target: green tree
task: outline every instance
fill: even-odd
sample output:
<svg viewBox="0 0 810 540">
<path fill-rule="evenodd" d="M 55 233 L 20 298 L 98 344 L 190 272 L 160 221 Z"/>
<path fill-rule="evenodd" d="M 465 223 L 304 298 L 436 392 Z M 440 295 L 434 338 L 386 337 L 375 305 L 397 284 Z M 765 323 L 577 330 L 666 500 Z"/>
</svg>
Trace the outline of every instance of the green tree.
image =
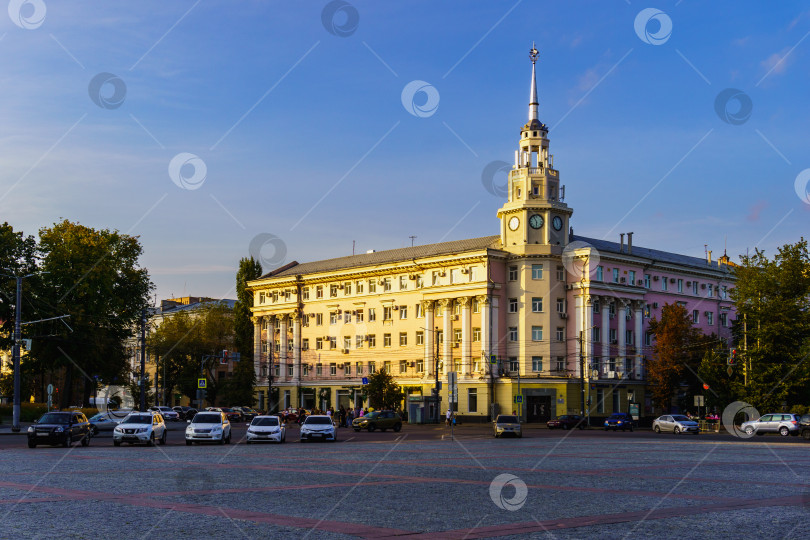
<svg viewBox="0 0 810 540">
<path fill-rule="evenodd" d="M 15 316 L 16 288 L 16 280 L 9 275 L 27 275 L 36 271 L 37 261 L 36 257 L 37 251 L 36 240 L 31 236 L 25 237 L 22 232 L 14 231 L 13 227 L 6 222 L 0 225 L 0 350 L 9 350 L 13 343 L 13 336 Z M 23 297 L 24 313 L 29 306 L 25 305 L 27 294 Z"/>
<path fill-rule="evenodd" d="M 129 380 L 126 386 L 133 399 L 133 409 L 138 409 L 140 402 L 140 385 L 139 381 L 140 377 L 140 369 L 130 371 L 129 376 L 130 374 Z M 153 383 L 150 379 L 148 373 L 146 373 L 144 379 L 144 388 L 145 402 L 148 408 L 154 400 Z"/>
<path fill-rule="evenodd" d="M 251 309 L 253 305 L 253 293 L 247 289 L 247 282 L 256 279 L 262 275 L 262 265 L 252 257 L 241 259 L 236 277 L 236 286 L 237 300 L 234 306 L 233 319 L 235 349 L 241 353 L 241 361 L 236 364 L 233 375 L 223 390 L 228 403 L 252 406 L 257 402 L 254 392 L 256 384 L 255 363 L 258 359 L 253 359 L 253 346 L 254 328 L 251 318 Z"/>
<path fill-rule="evenodd" d="M 810 405 L 810 307 L 810 257 L 806 240 L 802 238 L 798 242 L 780 247 L 772 260 L 761 251 L 756 249 L 754 255 L 741 257 L 741 266 L 736 268 L 737 283 L 731 293 L 736 309 L 734 331 L 737 347 L 741 352 L 741 370 L 746 372 L 747 380 L 739 390 L 742 398 L 761 410 L 781 410 L 782 403 L 786 402 L 790 405 Z"/>
<path fill-rule="evenodd" d="M 733 366 L 731 375 L 728 374 L 728 348 L 723 344 L 706 351 L 702 359 L 698 370 L 698 374 L 701 380 L 708 384 L 710 388 L 704 392 L 707 407 L 722 410 L 729 404 L 736 400 L 742 381 L 741 366 Z"/>
<path fill-rule="evenodd" d="M 368 383 L 364 388 L 364 398 L 367 398 L 370 406 L 376 409 L 396 409 L 400 407 L 404 398 L 404 394 L 401 388 L 390 374 L 384 368 L 368 376 Z"/>
<path fill-rule="evenodd" d="M 678 304 L 665 304 L 662 309 L 661 319 L 651 319 L 649 328 L 655 339 L 652 358 L 647 361 L 648 388 L 656 405 L 666 411 L 670 410 L 672 399 L 677 389 L 684 381 L 685 375 L 689 370 L 696 372 L 701 354 L 701 344 L 705 339 L 693 325 L 685 307 Z"/>
<path fill-rule="evenodd" d="M 134 334 L 143 309 L 147 307 L 152 286 L 146 269 L 139 267 L 138 260 L 143 251 L 138 238 L 107 229 L 97 230 L 66 220 L 39 230 L 39 248 L 42 260 L 41 269 L 46 272 L 36 292 L 41 316 L 70 315 L 68 322 L 70 329 L 58 322 L 51 326 L 51 337 L 35 341 L 30 357 L 48 369 L 59 368 L 64 370 L 65 380 L 60 398 L 62 408 L 80 402 L 87 403 L 95 385 L 95 375 L 104 380 L 124 379 L 128 370 L 128 357 L 124 342 Z M 74 387 L 82 389 L 81 398 L 74 397 Z"/>
</svg>

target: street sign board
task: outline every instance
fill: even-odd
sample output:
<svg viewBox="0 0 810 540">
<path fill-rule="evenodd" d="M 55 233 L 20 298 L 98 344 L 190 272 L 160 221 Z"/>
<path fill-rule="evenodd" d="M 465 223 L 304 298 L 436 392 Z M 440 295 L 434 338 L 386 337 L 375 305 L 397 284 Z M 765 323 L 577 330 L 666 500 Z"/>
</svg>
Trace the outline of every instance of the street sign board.
<svg viewBox="0 0 810 540">
<path fill-rule="evenodd" d="M 704 400 L 704 396 L 702 395 L 695 395 L 694 398 L 694 405 L 697 406 L 703 406 L 705 405 Z"/>
<path fill-rule="evenodd" d="M 632 402 L 629 406 L 629 412 L 634 421 L 639 419 L 639 404 L 633 403 Z"/>
<path fill-rule="evenodd" d="M 497 364 L 497 355 L 491 355 L 490 358 L 490 363 L 493 364 Z"/>
<path fill-rule="evenodd" d="M 47 393 L 49 396 L 53 394 L 54 388 L 52 384 L 49 384 L 47 387 Z"/>
<path fill-rule="evenodd" d="M 362 379 L 362 383 L 363 385 L 367 385 L 368 383 L 368 379 L 367 377 L 363 377 Z"/>
<path fill-rule="evenodd" d="M 203 389 L 205 389 L 207 386 L 207 379 L 203 378 L 198 378 L 198 388 Z"/>
<path fill-rule="evenodd" d="M 515 398 L 515 403 L 522 403 L 523 401 L 523 396 L 521 395 L 516 395 Z"/>
</svg>

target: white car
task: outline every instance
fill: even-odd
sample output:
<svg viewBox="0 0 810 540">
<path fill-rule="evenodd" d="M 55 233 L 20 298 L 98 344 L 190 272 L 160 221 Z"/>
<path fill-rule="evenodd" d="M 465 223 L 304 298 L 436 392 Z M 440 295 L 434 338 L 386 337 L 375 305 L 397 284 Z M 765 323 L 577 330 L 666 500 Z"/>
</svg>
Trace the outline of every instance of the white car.
<svg viewBox="0 0 810 540">
<path fill-rule="evenodd" d="M 674 434 L 687 433 L 692 433 L 696 435 L 700 432 L 699 424 L 684 415 L 676 414 L 670 415 L 663 415 L 657 418 L 653 422 L 653 429 L 655 433 L 668 432 L 673 432 Z"/>
<path fill-rule="evenodd" d="M 281 422 L 278 416 L 256 416 L 248 426 L 246 437 L 246 443 L 249 444 L 253 442 L 269 441 L 283 443 L 286 438 L 286 428 Z"/>
<path fill-rule="evenodd" d="M 337 440 L 337 432 L 336 427 L 330 416 L 324 415 L 310 415 L 305 420 L 300 429 L 300 435 L 299 442 L 304 442 L 308 440 L 328 440 L 334 442 Z"/>
<path fill-rule="evenodd" d="M 167 432 L 164 420 L 160 414 L 149 411 L 145 412 L 134 412 L 130 414 L 119 423 L 113 430 L 113 443 L 116 447 L 120 446 L 122 442 L 126 442 L 130 444 L 140 443 L 144 443 L 148 446 L 153 446 L 157 441 L 162 445 L 166 444 Z"/>
<path fill-rule="evenodd" d="M 217 442 L 220 444 L 230 443 L 231 439 L 231 425 L 224 412 L 203 411 L 196 414 L 193 419 L 188 421 L 188 425 L 185 434 L 186 445 L 192 445 L 193 442 Z"/>
<path fill-rule="evenodd" d="M 154 406 L 149 408 L 150 411 L 158 412 L 163 416 L 166 421 L 179 421 L 180 419 L 179 414 L 172 409 L 166 406 Z"/>
</svg>

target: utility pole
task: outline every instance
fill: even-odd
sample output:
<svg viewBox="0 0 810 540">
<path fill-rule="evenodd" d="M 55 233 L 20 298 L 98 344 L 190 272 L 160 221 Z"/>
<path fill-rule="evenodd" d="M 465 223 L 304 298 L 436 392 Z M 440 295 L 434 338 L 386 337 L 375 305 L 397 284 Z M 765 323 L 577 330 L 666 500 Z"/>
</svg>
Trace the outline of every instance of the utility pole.
<svg viewBox="0 0 810 540">
<path fill-rule="evenodd" d="M 439 406 L 440 401 L 439 382 L 439 356 L 440 352 L 439 335 L 439 330 L 438 325 L 435 329 L 436 355 L 434 364 L 435 380 L 435 420 L 438 425 L 440 417 Z"/>
<path fill-rule="evenodd" d="M 140 382 L 139 381 L 140 397 L 139 409 L 142 413 L 146 411 L 145 389 L 145 371 L 146 349 L 146 337 L 145 333 L 146 325 L 146 308 L 142 308 L 141 326 L 141 330 L 140 334 L 141 344 Z"/>
<path fill-rule="evenodd" d="M 580 375 L 581 399 L 581 413 L 584 419 L 586 413 L 585 404 L 586 403 L 585 396 L 585 366 L 584 359 L 583 336 L 583 332 L 580 330 L 578 339 L 579 343 L 579 353 Z"/>
<path fill-rule="evenodd" d="M 15 314 L 14 340 L 13 349 L 13 390 L 14 394 L 13 409 L 13 417 L 12 432 L 20 432 L 21 385 L 20 347 L 21 341 L 21 295 L 22 281 L 23 277 L 16 275 L 16 291 Z"/>
<path fill-rule="evenodd" d="M 267 413 L 270 414 L 271 410 L 272 389 L 273 371 L 273 363 L 274 341 L 274 335 L 270 335 L 268 339 L 268 385 L 267 408 Z"/>
</svg>

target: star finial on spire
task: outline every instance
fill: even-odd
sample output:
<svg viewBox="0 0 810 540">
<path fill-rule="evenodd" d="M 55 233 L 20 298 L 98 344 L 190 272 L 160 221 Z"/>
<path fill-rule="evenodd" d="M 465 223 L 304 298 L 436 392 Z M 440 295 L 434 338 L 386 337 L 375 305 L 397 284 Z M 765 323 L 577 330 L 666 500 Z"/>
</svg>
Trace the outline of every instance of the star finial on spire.
<svg viewBox="0 0 810 540">
<path fill-rule="evenodd" d="M 530 58 L 533 64 L 535 64 L 539 54 L 539 52 L 536 48 L 535 44 L 533 41 L 532 48 L 529 53 Z"/>
</svg>

